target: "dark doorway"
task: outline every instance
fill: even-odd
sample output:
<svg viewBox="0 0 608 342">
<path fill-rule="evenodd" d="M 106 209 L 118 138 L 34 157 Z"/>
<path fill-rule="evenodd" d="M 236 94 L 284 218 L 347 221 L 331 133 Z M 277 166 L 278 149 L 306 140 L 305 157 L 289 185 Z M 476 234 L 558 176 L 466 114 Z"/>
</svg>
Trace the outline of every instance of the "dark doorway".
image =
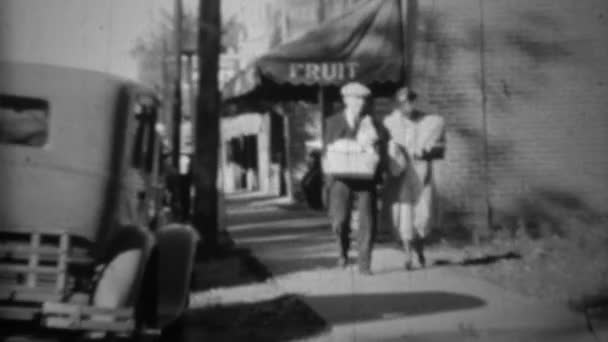
<svg viewBox="0 0 608 342">
<path fill-rule="evenodd" d="M 238 191 L 246 190 L 253 191 L 257 190 L 259 182 L 258 169 L 258 148 L 257 135 L 243 135 L 229 140 L 227 154 L 228 163 L 232 163 L 234 169 L 235 185 L 234 189 Z"/>
</svg>

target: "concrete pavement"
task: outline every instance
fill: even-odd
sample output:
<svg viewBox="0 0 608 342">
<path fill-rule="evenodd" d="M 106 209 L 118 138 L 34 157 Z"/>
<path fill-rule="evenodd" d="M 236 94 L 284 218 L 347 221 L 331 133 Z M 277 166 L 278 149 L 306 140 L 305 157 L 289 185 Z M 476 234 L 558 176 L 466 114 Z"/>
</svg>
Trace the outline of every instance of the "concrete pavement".
<svg viewBox="0 0 608 342">
<path fill-rule="evenodd" d="M 283 201 L 265 199 L 251 202 L 243 201 L 228 208 L 229 232 L 238 246 L 249 248 L 255 256 L 274 275 L 263 290 L 258 289 L 248 293 L 263 293 L 262 297 L 278 295 L 282 293 L 296 294 L 331 325 L 331 332 L 308 339 L 312 341 L 484 341 L 602 341 L 588 331 L 586 319 L 580 314 L 572 312 L 562 303 L 546 302 L 512 293 L 478 278 L 468 277 L 448 266 L 434 266 L 421 270 L 407 272 L 402 269 L 403 255 L 389 244 L 377 244 L 373 256 L 372 266 L 373 276 L 359 276 L 355 265 L 343 270 L 335 267 L 336 255 L 334 240 L 324 214 L 290 206 Z M 446 255 L 439 251 L 431 251 L 428 256 L 431 265 L 434 260 L 456 260 L 460 255 Z M 351 253 L 352 261 L 356 260 L 356 255 Z"/>
</svg>

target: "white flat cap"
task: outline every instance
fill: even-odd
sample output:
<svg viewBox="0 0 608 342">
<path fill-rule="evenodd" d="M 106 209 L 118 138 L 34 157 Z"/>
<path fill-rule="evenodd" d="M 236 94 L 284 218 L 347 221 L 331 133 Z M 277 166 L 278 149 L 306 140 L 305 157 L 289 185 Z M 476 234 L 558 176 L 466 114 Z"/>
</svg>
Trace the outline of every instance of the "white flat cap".
<svg viewBox="0 0 608 342">
<path fill-rule="evenodd" d="M 371 92 L 369 88 L 362 84 L 358 82 L 350 82 L 346 84 L 341 88 L 341 93 L 343 97 L 351 96 L 358 97 L 365 97 L 369 96 Z"/>
</svg>

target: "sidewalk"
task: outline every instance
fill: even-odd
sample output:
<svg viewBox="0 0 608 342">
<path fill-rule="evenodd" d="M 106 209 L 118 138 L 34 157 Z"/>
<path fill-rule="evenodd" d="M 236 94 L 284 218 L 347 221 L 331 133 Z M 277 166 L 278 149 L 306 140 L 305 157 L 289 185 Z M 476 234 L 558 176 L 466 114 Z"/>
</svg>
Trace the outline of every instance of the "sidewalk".
<svg viewBox="0 0 608 342">
<path fill-rule="evenodd" d="M 307 340 L 316 341 L 481 341 L 485 340 L 498 341 L 602 341 L 606 336 L 595 337 L 589 332 L 585 318 L 580 314 L 571 311 L 561 303 L 544 302 L 506 291 L 483 280 L 462 275 L 449 266 L 432 266 L 426 269 L 407 272 L 402 269 L 403 257 L 401 253 L 386 244 L 377 244 L 374 250 L 372 266 L 373 276 L 360 276 L 354 266 L 344 269 L 335 268 L 336 257 L 335 244 L 325 215 L 286 205 L 285 201 L 264 200 L 263 205 L 254 201 L 247 206 L 244 201 L 228 209 L 229 232 L 238 246 L 250 249 L 253 254 L 272 274 L 272 291 L 265 290 L 266 296 L 270 292 L 296 294 L 331 325 L 331 332 Z M 457 255 L 442 255 L 438 250 L 428 254 L 429 261 L 459 258 Z M 356 260 L 356 255 L 352 254 L 352 261 Z"/>
</svg>

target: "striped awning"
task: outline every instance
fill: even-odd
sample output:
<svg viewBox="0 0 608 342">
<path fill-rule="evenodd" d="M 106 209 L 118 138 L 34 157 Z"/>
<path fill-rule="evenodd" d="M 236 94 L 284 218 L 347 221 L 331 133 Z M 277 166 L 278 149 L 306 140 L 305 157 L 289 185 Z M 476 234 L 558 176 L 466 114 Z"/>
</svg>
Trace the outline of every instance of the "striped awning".
<svg viewBox="0 0 608 342">
<path fill-rule="evenodd" d="M 259 58 L 229 81 L 223 89 L 223 98 L 228 99 L 242 96 L 269 85 L 275 90 L 282 85 L 297 86 L 338 86 L 350 81 L 357 81 L 367 84 L 392 82 L 397 83 L 403 80 L 408 61 L 404 55 L 405 48 L 404 29 L 405 21 L 403 17 L 402 0 L 369 0 L 341 16 L 327 22 L 318 28 L 307 33 L 300 38 L 279 46 Z"/>
</svg>

